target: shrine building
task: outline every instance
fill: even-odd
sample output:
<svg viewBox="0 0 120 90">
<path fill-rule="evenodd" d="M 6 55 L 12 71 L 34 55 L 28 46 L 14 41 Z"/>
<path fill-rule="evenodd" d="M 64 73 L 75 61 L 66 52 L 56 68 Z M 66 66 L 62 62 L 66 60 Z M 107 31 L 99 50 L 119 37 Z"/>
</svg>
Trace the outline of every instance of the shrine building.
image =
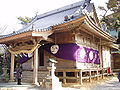
<svg viewBox="0 0 120 90">
<path fill-rule="evenodd" d="M 47 75 L 49 73 L 47 67 L 49 67 L 49 65 L 48 60 L 51 58 L 57 61 L 56 67 L 55 74 L 63 83 L 72 82 L 78 82 L 82 83 L 82 80 L 87 79 L 97 78 L 104 77 L 104 75 L 107 75 L 111 73 L 111 60 L 112 62 L 111 55 L 111 49 L 116 49 L 119 47 L 112 42 L 116 42 L 116 38 L 112 37 L 109 33 L 103 30 L 99 22 L 95 8 L 94 4 L 89 2 L 91 1 L 89 0 L 83 0 L 81 1 L 55 10 L 39 15 L 37 15 L 32 21 L 32 22 L 27 24 L 26 26 L 19 30 L 9 34 L 0 37 L 0 44 L 4 44 L 8 46 L 8 50 L 11 54 L 11 63 L 10 76 L 10 80 L 14 80 L 14 70 L 15 72 L 14 64 L 15 60 L 15 55 L 20 55 L 22 56 L 19 62 L 22 66 L 23 70 L 22 81 L 24 82 L 28 82 L 33 83 L 42 82 L 43 80 Z"/>
</svg>

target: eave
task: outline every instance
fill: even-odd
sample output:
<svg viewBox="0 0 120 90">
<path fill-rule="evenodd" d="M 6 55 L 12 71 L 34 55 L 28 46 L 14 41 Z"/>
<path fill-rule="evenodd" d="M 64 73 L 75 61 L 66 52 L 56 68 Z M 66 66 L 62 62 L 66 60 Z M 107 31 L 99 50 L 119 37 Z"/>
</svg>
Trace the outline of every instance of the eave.
<svg viewBox="0 0 120 90">
<path fill-rule="evenodd" d="M 30 31 L 21 33 L 16 35 L 8 36 L 10 37 L 1 38 L 0 40 L 0 44 L 8 44 L 21 41 L 28 40 L 36 38 L 40 38 L 44 40 L 49 38 L 46 38 L 54 32 L 51 30 L 43 32 L 45 31 L 42 32 L 42 31 L 33 30 L 35 31 Z"/>
<path fill-rule="evenodd" d="M 44 40 L 47 40 L 49 35 L 51 35 L 53 33 L 62 32 L 70 30 L 74 31 L 74 28 L 85 28 L 86 31 L 90 32 L 95 35 L 102 39 L 106 39 L 107 41 L 112 42 L 116 41 L 116 38 L 112 37 L 111 35 L 106 32 L 101 30 L 92 20 L 88 15 L 84 15 L 86 16 L 83 16 L 77 19 L 73 20 L 70 21 L 65 23 L 53 26 L 52 27 L 50 30 L 46 31 L 34 30 L 30 30 L 29 32 L 29 30 L 25 32 L 9 36 L 10 37 L 1 38 L 0 40 L 0 44 L 7 44 L 16 42 L 20 40 L 23 41 L 21 40 L 35 38 L 40 38 Z"/>
<path fill-rule="evenodd" d="M 5 44 L 10 43 L 16 41 L 20 39 L 24 40 L 24 38 L 26 38 L 27 36 L 27 38 L 32 36 L 32 32 L 30 31 L 31 32 L 20 33 L 22 34 L 13 35 L 8 37 L 2 38 L 0 40 L 0 44 Z"/>
<path fill-rule="evenodd" d="M 113 43 L 108 45 L 109 46 L 112 48 L 119 50 L 120 53 L 119 46 L 120 45 L 114 44 Z"/>
<path fill-rule="evenodd" d="M 90 32 L 91 32 L 96 35 L 102 39 L 104 39 L 111 42 L 114 42 L 118 39 L 113 37 L 110 35 L 110 34 L 104 31 L 93 22 L 91 18 L 90 20 L 90 17 L 86 15 L 85 18 L 85 24 L 81 25 L 88 30 Z"/>
<path fill-rule="evenodd" d="M 115 54 L 120 54 L 120 50 L 116 51 L 113 51 L 110 53 Z"/>
<path fill-rule="evenodd" d="M 72 30 L 73 32 L 75 28 L 81 30 L 86 31 L 84 32 L 88 33 L 90 32 L 93 36 L 93 34 L 99 37 L 100 38 L 105 40 L 109 42 L 115 42 L 117 39 L 113 37 L 108 33 L 100 29 L 102 28 L 98 27 L 88 15 L 84 15 L 86 16 L 82 16 L 82 17 L 75 20 L 70 21 L 66 23 L 58 25 L 53 27 L 54 28 L 54 32 L 59 33 L 57 32 L 62 32 Z"/>
</svg>

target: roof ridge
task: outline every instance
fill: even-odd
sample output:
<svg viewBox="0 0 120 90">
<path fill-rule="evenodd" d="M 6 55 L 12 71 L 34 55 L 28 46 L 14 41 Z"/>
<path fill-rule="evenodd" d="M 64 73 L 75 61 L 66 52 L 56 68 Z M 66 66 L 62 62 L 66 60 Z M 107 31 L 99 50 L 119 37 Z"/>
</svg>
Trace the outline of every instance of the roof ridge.
<svg viewBox="0 0 120 90">
<path fill-rule="evenodd" d="M 57 13 L 71 9 L 76 7 L 80 7 L 84 2 L 84 0 L 78 2 L 71 4 L 70 4 L 66 6 L 64 6 L 60 8 L 53 10 L 47 12 L 39 15 L 38 14 L 37 19 L 38 19 L 51 15 Z"/>
<path fill-rule="evenodd" d="M 41 19 L 41 18 L 49 16 L 60 12 L 68 10 L 72 8 L 79 7 L 83 4 L 84 4 L 85 1 L 83 0 L 72 4 L 67 5 L 57 9 L 53 10 L 47 12 L 36 16 L 31 23 L 30 23 L 24 27 L 20 29 L 17 31 L 15 32 L 20 32 L 25 29 L 29 27 L 31 25 L 36 21 L 39 19 Z M 31 28 L 32 28 L 32 27 L 31 26 Z"/>
</svg>

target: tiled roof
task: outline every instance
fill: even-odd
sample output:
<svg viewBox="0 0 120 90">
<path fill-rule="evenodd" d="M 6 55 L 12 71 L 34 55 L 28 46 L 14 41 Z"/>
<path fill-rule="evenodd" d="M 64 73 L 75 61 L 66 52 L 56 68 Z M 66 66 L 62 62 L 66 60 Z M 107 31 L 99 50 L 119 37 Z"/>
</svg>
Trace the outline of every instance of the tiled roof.
<svg viewBox="0 0 120 90">
<path fill-rule="evenodd" d="M 24 32 L 33 31 L 37 30 L 38 31 L 44 31 L 51 30 L 51 26 L 53 26 L 68 22 L 74 20 L 78 18 L 80 18 L 80 16 L 84 14 L 82 14 L 82 9 L 85 9 L 81 6 L 83 6 L 87 0 L 84 0 L 79 2 L 63 7 L 49 12 L 36 16 L 36 17 L 32 22 L 23 28 L 10 34 L 2 36 L 0 36 L 0 38 L 3 38 L 8 37 L 14 35 L 20 34 Z M 89 12 L 91 12 L 93 5 L 94 4 L 88 3 L 90 5 L 88 5 L 84 8 Z M 70 20 L 65 21 L 65 16 L 70 16 L 73 15 L 74 17 L 75 18 L 70 18 Z"/>
</svg>

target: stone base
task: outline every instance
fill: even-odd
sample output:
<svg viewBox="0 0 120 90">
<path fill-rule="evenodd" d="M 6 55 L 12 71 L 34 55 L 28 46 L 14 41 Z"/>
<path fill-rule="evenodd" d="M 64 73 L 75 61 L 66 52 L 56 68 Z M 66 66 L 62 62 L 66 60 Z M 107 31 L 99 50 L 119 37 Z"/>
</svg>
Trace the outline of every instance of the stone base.
<svg viewBox="0 0 120 90">
<path fill-rule="evenodd" d="M 9 80 L 9 82 L 14 82 L 16 80 Z"/>
<path fill-rule="evenodd" d="M 59 82 L 59 78 L 55 76 L 54 77 L 48 76 L 47 76 L 43 82 L 42 85 L 42 87 L 49 89 L 52 89 L 57 90 L 58 88 L 62 88 L 61 82 Z"/>
<path fill-rule="evenodd" d="M 40 86 L 40 85 L 37 81 L 36 83 L 32 83 L 33 85 Z"/>
</svg>

